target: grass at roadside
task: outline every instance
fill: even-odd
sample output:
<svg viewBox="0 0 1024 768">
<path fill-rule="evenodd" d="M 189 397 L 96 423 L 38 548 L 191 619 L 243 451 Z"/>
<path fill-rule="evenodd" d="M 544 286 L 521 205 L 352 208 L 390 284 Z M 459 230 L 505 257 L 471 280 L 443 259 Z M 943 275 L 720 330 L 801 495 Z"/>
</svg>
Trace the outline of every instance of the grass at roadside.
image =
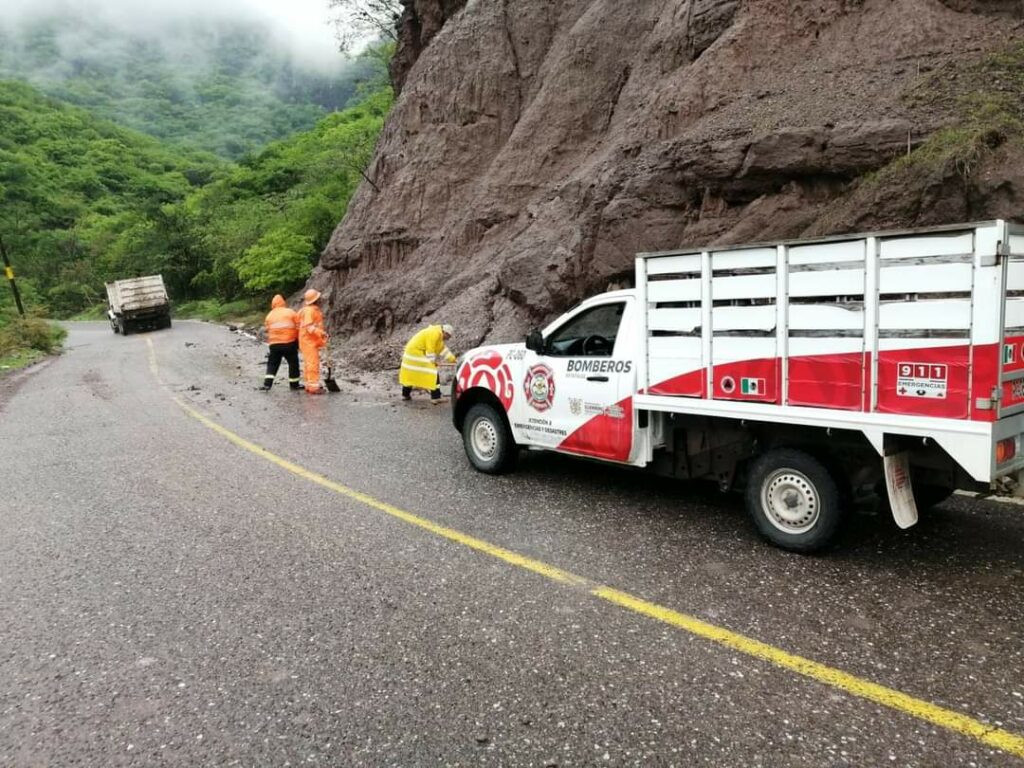
<svg viewBox="0 0 1024 768">
<path fill-rule="evenodd" d="M 63 328 L 38 317 L 12 317 L 0 314 L 0 376 L 11 371 L 24 367 L 49 354 L 53 354 L 59 351 L 66 332 Z"/>
<path fill-rule="evenodd" d="M 250 299 L 244 299 L 227 302 L 222 302 L 216 299 L 205 299 L 187 302 L 172 303 L 173 318 L 201 320 L 211 322 L 249 326 L 262 324 L 265 315 L 269 308 L 269 301 Z M 68 318 L 74 321 L 89 321 L 106 320 L 106 305 L 97 305 Z"/>
<path fill-rule="evenodd" d="M 201 300 L 181 303 L 174 306 L 173 311 L 175 317 L 185 319 L 194 319 L 245 326 L 261 325 L 270 305 L 266 302 L 248 299 L 238 300 L 230 302 L 221 302 L 215 299 Z"/>
<path fill-rule="evenodd" d="M 106 311 L 107 311 L 106 305 L 100 304 L 84 310 L 67 319 L 74 321 L 95 321 L 107 319 Z"/>
</svg>

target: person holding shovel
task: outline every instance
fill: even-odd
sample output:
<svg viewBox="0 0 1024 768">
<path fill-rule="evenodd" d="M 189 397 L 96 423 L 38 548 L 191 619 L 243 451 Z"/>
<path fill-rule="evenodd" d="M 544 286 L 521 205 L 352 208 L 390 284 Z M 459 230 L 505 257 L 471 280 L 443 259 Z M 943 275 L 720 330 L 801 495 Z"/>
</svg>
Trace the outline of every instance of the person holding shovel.
<svg viewBox="0 0 1024 768">
<path fill-rule="evenodd" d="M 314 289 L 308 289 L 304 295 L 304 305 L 298 313 L 299 323 L 299 336 L 298 340 L 303 359 L 303 371 L 306 393 L 313 395 L 324 394 L 320 373 L 320 350 L 327 345 L 329 338 L 323 327 L 323 317 L 319 304 L 321 293 Z"/>
<path fill-rule="evenodd" d="M 412 389 L 423 389 L 429 391 L 432 399 L 437 400 L 441 398 L 441 391 L 439 385 L 437 359 L 441 358 L 450 363 L 456 363 L 456 356 L 447 348 L 446 343 L 454 333 L 451 324 L 429 326 L 415 334 L 407 344 L 404 350 L 399 377 L 402 388 L 402 398 L 410 401 Z"/>
</svg>

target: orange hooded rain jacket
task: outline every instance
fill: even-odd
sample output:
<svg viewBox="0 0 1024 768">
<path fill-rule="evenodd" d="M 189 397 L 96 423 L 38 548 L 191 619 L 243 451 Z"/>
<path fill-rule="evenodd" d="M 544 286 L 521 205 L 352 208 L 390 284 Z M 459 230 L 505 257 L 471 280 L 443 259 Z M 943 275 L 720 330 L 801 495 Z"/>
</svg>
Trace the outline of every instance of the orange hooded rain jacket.
<svg viewBox="0 0 1024 768">
<path fill-rule="evenodd" d="M 275 295 L 272 301 L 272 309 L 265 319 L 266 339 L 269 344 L 285 344 L 298 341 L 299 331 L 299 315 L 287 306 L 284 297 L 280 295 Z"/>
</svg>

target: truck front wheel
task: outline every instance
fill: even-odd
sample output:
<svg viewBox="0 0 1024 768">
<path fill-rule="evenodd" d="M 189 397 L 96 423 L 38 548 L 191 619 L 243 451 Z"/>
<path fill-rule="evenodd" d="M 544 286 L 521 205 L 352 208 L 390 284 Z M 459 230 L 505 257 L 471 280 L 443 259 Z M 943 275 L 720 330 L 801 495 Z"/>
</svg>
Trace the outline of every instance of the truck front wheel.
<svg viewBox="0 0 1024 768">
<path fill-rule="evenodd" d="M 479 471 L 491 474 L 498 474 L 511 470 L 514 465 L 518 454 L 518 450 L 504 417 L 493 405 L 486 403 L 477 403 L 470 408 L 463 422 L 462 433 L 465 450 L 471 464 Z"/>
<path fill-rule="evenodd" d="M 781 548 L 802 553 L 812 552 L 823 548 L 833 539 L 843 516 L 842 498 L 833 477 L 822 463 L 804 452 L 791 449 L 774 449 L 758 457 L 751 466 L 746 489 L 746 507 L 761 535 Z"/>
</svg>

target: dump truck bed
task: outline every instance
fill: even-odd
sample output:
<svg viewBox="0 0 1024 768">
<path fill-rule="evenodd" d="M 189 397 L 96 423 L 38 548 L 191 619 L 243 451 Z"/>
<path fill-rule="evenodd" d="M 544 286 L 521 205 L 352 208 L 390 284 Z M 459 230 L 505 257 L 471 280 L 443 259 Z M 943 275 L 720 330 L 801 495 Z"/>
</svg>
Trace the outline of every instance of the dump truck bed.
<svg viewBox="0 0 1024 768">
<path fill-rule="evenodd" d="M 166 306 L 169 302 L 168 295 L 161 275 L 148 276 L 121 280 L 106 284 L 108 299 L 111 308 L 115 314 L 129 314 Z"/>
</svg>

